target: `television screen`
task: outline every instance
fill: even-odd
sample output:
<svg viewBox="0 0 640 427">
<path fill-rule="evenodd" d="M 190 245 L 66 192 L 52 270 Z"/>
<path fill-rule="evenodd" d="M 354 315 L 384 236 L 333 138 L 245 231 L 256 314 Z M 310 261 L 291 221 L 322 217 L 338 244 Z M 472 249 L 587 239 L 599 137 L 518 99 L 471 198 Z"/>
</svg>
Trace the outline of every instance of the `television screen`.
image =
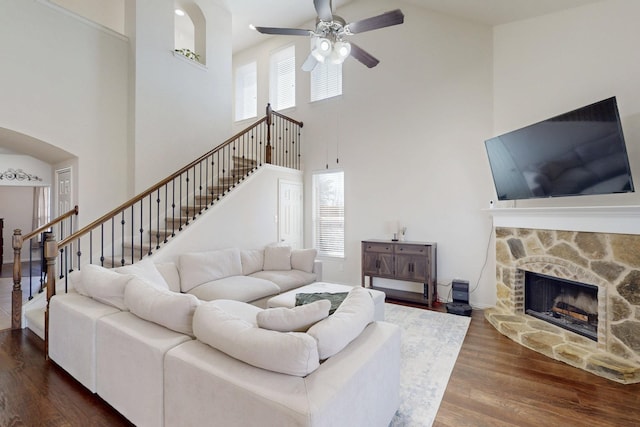
<svg viewBox="0 0 640 427">
<path fill-rule="evenodd" d="M 634 188 L 616 100 L 614 97 L 584 107 L 514 131 L 489 139 L 485 144 L 499 201 L 508 200 L 633 192 Z"/>
</svg>

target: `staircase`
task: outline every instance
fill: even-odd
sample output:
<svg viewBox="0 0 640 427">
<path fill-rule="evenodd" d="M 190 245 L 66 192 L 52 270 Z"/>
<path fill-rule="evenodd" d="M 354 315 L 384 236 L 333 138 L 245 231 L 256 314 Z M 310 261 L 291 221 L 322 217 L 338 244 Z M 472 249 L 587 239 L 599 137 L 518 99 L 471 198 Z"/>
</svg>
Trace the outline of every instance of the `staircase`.
<svg viewBox="0 0 640 427">
<path fill-rule="evenodd" d="M 254 124 L 135 197 L 79 230 L 57 241 L 52 237 L 45 242 L 45 257 L 48 262 L 46 292 L 24 305 L 21 327 L 28 327 L 46 341 L 47 330 L 46 309 L 49 300 L 55 293 L 66 292 L 67 274 L 88 263 L 100 265 L 109 268 L 132 264 L 153 253 L 237 187 L 249 176 L 266 163 L 294 169 L 300 169 L 300 143 L 302 123 L 273 111 L 267 105 L 266 116 Z"/>
<path fill-rule="evenodd" d="M 223 175 L 215 177 L 212 183 L 200 186 L 193 192 L 189 194 L 177 213 L 172 208 L 172 214 L 165 214 L 163 223 L 158 222 L 157 227 L 149 228 L 148 235 L 138 240 L 125 236 L 124 242 L 115 254 L 102 257 L 102 265 L 107 268 L 113 268 L 131 264 L 151 254 L 193 221 L 244 181 L 249 175 L 256 171 L 259 165 L 257 160 L 244 157 L 232 156 L 232 168 L 227 172 L 223 170 Z"/>
</svg>

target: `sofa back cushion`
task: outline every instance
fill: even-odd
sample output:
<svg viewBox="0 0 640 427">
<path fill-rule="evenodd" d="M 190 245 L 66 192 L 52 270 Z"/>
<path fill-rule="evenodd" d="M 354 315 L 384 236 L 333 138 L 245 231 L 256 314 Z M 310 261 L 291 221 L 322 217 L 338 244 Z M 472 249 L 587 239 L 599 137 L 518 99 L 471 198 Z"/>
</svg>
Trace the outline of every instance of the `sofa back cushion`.
<svg viewBox="0 0 640 427">
<path fill-rule="evenodd" d="M 154 263 L 151 259 L 147 258 L 139 261 L 133 264 L 120 267 L 114 269 L 116 272 L 124 274 L 130 274 L 143 279 L 156 286 L 165 289 L 169 289 L 169 286 L 163 276 L 159 271 Z"/>
<path fill-rule="evenodd" d="M 291 246 L 266 246 L 264 252 L 264 261 L 263 270 L 268 271 L 276 270 L 280 271 L 285 270 L 291 270 Z"/>
<path fill-rule="evenodd" d="M 176 263 L 171 261 L 154 264 L 157 269 L 163 277 L 168 286 L 169 290 L 176 292 L 180 292 L 180 277 Z"/>
<path fill-rule="evenodd" d="M 257 325 L 262 328 L 282 332 L 305 332 L 314 324 L 328 316 L 331 306 L 331 301 L 324 299 L 307 304 L 292 308 L 282 307 L 271 308 L 258 312 L 256 316 Z"/>
<path fill-rule="evenodd" d="M 122 274 L 100 266 L 92 264 L 88 264 L 81 267 L 82 274 L 81 275 L 82 284 L 80 287 L 86 296 L 88 296 L 99 302 L 113 306 L 121 310 L 127 310 L 124 300 L 124 294 L 127 283 L 135 276 L 128 274 Z"/>
<path fill-rule="evenodd" d="M 135 277 L 130 280 L 125 289 L 124 298 L 125 305 L 132 313 L 141 318 L 160 325 L 177 332 L 193 336 L 193 330 L 192 326 L 194 313 L 200 302 L 194 295 L 173 292 L 166 289 L 159 288 L 143 279 Z"/>
<path fill-rule="evenodd" d="M 264 250 L 260 249 L 255 249 L 251 250 L 240 250 L 242 269 L 243 275 L 246 276 L 262 270 L 264 262 Z"/>
<path fill-rule="evenodd" d="M 197 286 L 215 280 L 236 275 L 242 275 L 242 267 L 240 253 L 239 249 L 235 248 L 221 250 L 200 252 L 186 253 L 179 256 L 178 268 L 180 276 L 182 292 L 187 292 Z"/>
<path fill-rule="evenodd" d="M 335 312 L 334 314 L 312 326 L 307 332 L 317 340 L 320 360 L 324 360 L 338 353 L 352 341 L 359 336 L 366 326 L 374 320 L 374 303 L 370 293 L 365 289 L 361 287 L 355 287 L 349 294 Z"/>
<path fill-rule="evenodd" d="M 201 304 L 196 310 L 193 321 L 193 330 L 197 339 L 234 358 L 256 367 L 285 374 L 302 377 L 307 375 L 319 367 L 318 347 L 313 337 L 303 333 L 284 333 L 260 328 L 216 304 L 217 300 Z"/>
<path fill-rule="evenodd" d="M 307 249 L 295 249 L 291 251 L 291 268 L 296 270 L 300 270 L 309 273 L 313 273 L 315 259 L 317 255 L 317 250 L 314 248 Z"/>
</svg>

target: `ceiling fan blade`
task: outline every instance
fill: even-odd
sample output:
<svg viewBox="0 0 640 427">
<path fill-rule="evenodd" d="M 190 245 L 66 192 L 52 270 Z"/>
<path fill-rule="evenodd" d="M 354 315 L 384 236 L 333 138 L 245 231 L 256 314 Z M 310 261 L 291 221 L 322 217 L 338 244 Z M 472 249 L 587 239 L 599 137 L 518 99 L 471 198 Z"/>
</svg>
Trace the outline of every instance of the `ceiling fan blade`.
<svg viewBox="0 0 640 427">
<path fill-rule="evenodd" d="M 350 41 L 351 49 L 350 55 L 354 58 L 362 63 L 369 68 L 375 67 L 380 61 L 374 57 L 370 54 L 358 46 L 351 42 Z"/>
<path fill-rule="evenodd" d="M 268 27 L 255 27 L 256 31 L 257 31 L 263 34 L 279 35 L 308 36 L 314 33 L 313 31 L 305 29 L 286 28 Z"/>
<path fill-rule="evenodd" d="M 301 68 L 301 69 L 306 72 L 310 72 L 317 66 L 318 62 L 315 57 L 311 54 L 310 53 Z"/>
<path fill-rule="evenodd" d="M 400 9 L 396 9 L 377 16 L 372 17 L 353 22 L 345 26 L 345 30 L 353 34 L 360 33 L 386 27 L 401 24 L 404 22 L 404 16 Z"/>
<path fill-rule="evenodd" d="M 321 21 L 330 22 L 333 20 L 332 8 L 332 4 L 331 0 L 314 0 L 314 6 L 317 13 L 318 17 Z"/>
</svg>

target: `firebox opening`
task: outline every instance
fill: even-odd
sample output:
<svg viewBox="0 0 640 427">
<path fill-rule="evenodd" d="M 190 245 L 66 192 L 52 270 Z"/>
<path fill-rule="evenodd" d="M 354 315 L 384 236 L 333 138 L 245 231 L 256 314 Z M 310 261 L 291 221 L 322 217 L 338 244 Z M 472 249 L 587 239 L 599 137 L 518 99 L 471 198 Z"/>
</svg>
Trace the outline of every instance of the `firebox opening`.
<svg viewBox="0 0 640 427">
<path fill-rule="evenodd" d="M 592 285 L 525 271 L 525 313 L 591 339 L 597 342 L 598 311 L 597 287 Z"/>
</svg>

